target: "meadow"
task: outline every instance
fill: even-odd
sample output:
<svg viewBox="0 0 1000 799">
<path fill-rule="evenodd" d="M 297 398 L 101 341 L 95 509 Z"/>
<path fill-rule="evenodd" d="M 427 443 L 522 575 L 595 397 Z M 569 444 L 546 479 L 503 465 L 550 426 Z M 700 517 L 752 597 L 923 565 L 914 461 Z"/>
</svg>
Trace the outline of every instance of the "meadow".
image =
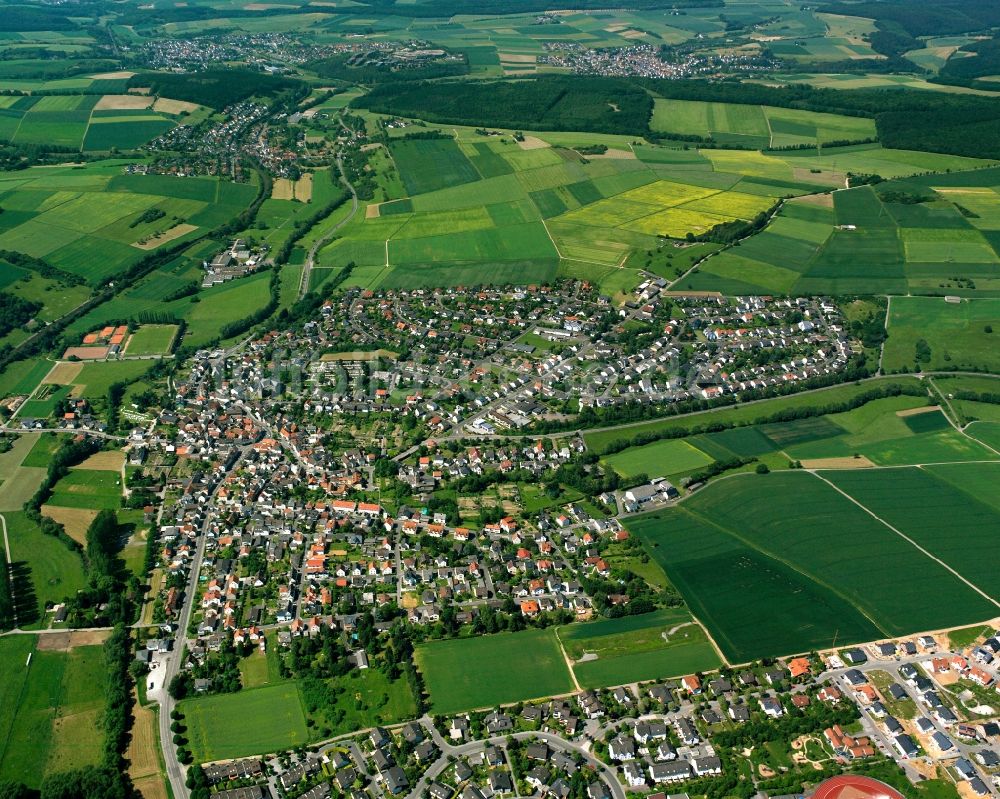
<svg viewBox="0 0 1000 799">
<path fill-rule="evenodd" d="M 87 585 L 82 557 L 67 547 L 62 541 L 41 532 L 37 525 L 22 511 L 3 511 L 10 545 L 10 554 L 20 573 L 16 590 L 16 596 L 20 626 L 29 628 L 44 620 L 45 605 L 60 603 Z"/>
<path fill-rule="evenodd" d="M 994 615 L 997 607 L 817 477 L 807 473 L 793 471 L 764 475 L 740 475 L 712 485 L 677 507 L 632 520 L 628 525 L 661 565 L 731 662 L 740 662 L 764 656 L 785 654 L 972 622 Z M 912 470 L 824 472 L 823 476 L 838 483 L 875 484 L 885 476 Z M 957 514 L 963 505 L 939 493 L 938 501 Z M 922 601 L 929 591 L 940 599 L 932 604 Z M 890 571 L 883 568 L 886 561 L 894 564 Z"/>
<path fill-rule="evenodd" d="M 121 475 L 114 471 L 100 471 L 77 468 L 70 470 L 68 474 L 57 482 L 47 504 L 59 507 L 89 509 L 97 511 L 103 509 L 118 509 L 121 505 Z"/>
<path fill-rule="evenodd" d="M 76 647 L 68 651 L 47 651 L 36 648 L 37 641 L 28 635 L 0 638 L 0 665 L 5 676 L 0 691 L 0 779 L 15 779 L 37 788 L 46 774 L 100 763 L 102 736 L 94 733 L 104 704 L 103 647 L 97 645 Z M 30 653 L 30 666 L 25 667 Z"/>
<path fill-rule="evenodd" d="M 992 329 L 1000 330 L 1000 299 L 985 298 L 965 299 L 958 303 L 946 302 L 941 298 L 893 297 L 890 301 L 890 309 L 887 329 L 889 333 L 883 352 L 883 367 L 886 371 L 913 370 L 918 366 L 925 370 L 985 371 L 1000 372 L 1000 349 L 994 344 Z M 918 360 L 917 344 L 924 341 L 929 349 L 925 358 Z"/>
<path fill-rule="evenodd" d="M 640 681 L 661 679 L 714 669 L 720 665 L 720 659 L 702 629 L 685 609 L 664 609 L 647 614 L 572 625 L 559 629 L 559 637 L 568 656 L 574 661 L 572 669 L 580 685 L 585 688 L 608 687 Z"/>
<path fill-rule="evenodd" d="M 420 645 L 416 648 L 415 659 L 427 687 L 433 712 L 445 714 L 554 695 L 569 693 L 574 687 L 553 628 L 525 630 L 521 632 L 437 641 Z"/>
</svg>

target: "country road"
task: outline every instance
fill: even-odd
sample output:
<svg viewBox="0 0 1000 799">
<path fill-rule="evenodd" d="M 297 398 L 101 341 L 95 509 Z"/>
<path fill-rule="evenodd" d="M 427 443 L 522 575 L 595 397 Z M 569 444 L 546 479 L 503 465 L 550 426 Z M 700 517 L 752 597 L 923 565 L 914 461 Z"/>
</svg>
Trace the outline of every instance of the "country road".
<svg viewBox="0 0 1000 799">
<path fill-rule="evenodd" d="M 359 207 L 359 203 L 356 191 L 353 186 L 347 179 L 343 166 L 342 156 L 338 154 L 336 161 L 340 176 L 341 183 L 351 192 L 352 206 L 350 213 L 343 219 L 336 224 L 325 234 L 314 242 L 306 258 L 299 289 L 299 298 L 304 297 L 309 292 L 310 275 L 315 263 L 316 254 L 320 248 L 329 242 L 336 233 L 353 219 Z"/>
</svg>

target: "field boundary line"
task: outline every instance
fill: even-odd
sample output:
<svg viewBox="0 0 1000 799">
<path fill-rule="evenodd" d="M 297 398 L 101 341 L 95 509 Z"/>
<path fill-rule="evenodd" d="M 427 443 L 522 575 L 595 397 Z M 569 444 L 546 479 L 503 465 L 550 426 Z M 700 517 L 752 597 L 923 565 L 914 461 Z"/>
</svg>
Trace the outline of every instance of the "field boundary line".
<svg viewBox="0 0 1000 799">
<path fill-rule="evenodd" d="M 85 143 L 93 118 L 96 106 L 96 104 L 91 110 L 86 127 L 80 141 L 80 152 L 84 152 L 84 147 Z"/>
<path fill-rule="evenodd" d="M 869 508 L 824 477 L 813 470 L 808 470 L 810 474 L 821 480 L 897 535 L 909 543 L 930 559 L 946 569 L 961 581 L 995 606 L 1000 608 L 1000 602 L 978 587 L 941 559 L 937 557 L 904 533 L 880 517 Z"/>
<path fill-rule="evenodd" d="M 843 600 L 871 623 L 878 630 L 887 636 L 891 636 L 889 632 L 880 624 L 846 595 L 822 579 L 794 565 L 783 558 L 770 552 L 758 545 L 751 542 L 739 534 L 695 511 L 683 506 L 682 511 L 692 517 L 719 530 L 740 542 L 752 550 L 762 554 L 786 566 L 794 572 L 823 587 L 839 598 Z M 996 604 L 1000 607 L 1000 603 Z"/>
<path fill-rule="evenodd" d="M 768 145 L 768 149 L 773 149 L 774 145 L 774 136 L 770 121 L 765 106 L 761 104 L 760 109 L 767 125 L 769 140 Z M 818 138 L 818 131 L 817 133 L 817 140 Z"/>
</svg>

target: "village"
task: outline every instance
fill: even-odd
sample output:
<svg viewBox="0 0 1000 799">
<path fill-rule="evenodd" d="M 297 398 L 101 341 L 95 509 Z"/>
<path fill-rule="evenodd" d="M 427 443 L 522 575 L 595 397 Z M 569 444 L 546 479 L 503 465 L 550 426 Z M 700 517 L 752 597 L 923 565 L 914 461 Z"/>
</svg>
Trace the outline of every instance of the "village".
<svg viewBox="0 0 1000 799">
<path fill-rule="evenodd" d="M 726 669 L 715 673 L 578 693 L 570 696 L 448 716 L 428 716 L 389 728 L 375 727 L 294 752 L 203 765 L 204 779 L 227 799 L 282 797 L 385 799 L 392 796 L 475 799 L 509 796 L 587 799 L 705 795 L 780 796 L 814 772 L 813 784 L 843 772 L 883 778 L 892 760 L 915 782 L 944 774 L 958 784 L 960 796 L 992 796 L 1000 783 L 1000 727 L 995 721 L 977 722 L 982 696 L 997 697 L 994 657 L 1000 650 L 1000 640 L 987 628 L 972 645 L 957 648 L 944 633 Z M 770 763 L 775 751 L 785 752 L 787 765 L 775 768 Z"/>
</svg>

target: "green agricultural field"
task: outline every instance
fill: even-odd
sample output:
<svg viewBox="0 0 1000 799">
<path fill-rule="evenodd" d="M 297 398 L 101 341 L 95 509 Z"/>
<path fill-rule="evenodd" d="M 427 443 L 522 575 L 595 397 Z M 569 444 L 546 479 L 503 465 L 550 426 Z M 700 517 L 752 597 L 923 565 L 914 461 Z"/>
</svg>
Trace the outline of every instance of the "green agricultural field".
<svg viewBox="0 0 1000 799">
<path fill-rule="evenodd" d="M 28 359 L 12 362 L 0 375 L 0 395 L 4 396 L 15 395 L 28 395 L 38 386 L 51 369 L 53 364 L 42 358 Z"/>
<path fill-rule="evenodd" d="M 101 734 L 95 734 L 104 703 L 104 662 L 102 646 L 77 647 L 68 652 L 36 650 L 36 641 L 26 636 L 15 636 L 0 639 L 0 660 L 5 678 L 0 693 L 4 700 L 0 705 L 0 778 L 21 781 L 37 788 L 48 773 L 99 764 L 102 748 Z M 30 665 L 26 665 L 30 653 Z"/>
<path fill-rule="evenodd" d="M 98 286 L 134 264 L 156 247 L 148 244 L 153 236 L 185 223 L 195 228 L 183 235 L 189 238 L 232 219 L 251 202 L 256 192 L 255 185 L 226 183 L 214 178 L 180 178 L 164 176 L 124 175 L 122 161 L 95 161 L 83 167 L 32 168 L 12 173 L 0 171 L 0 202 L 14 224 L 0 224 L 0 248 L 46 259 L 55 267 L 85 279 L 92 286 Z M 141 213 L 154 208 L 163 211 L 164 217 L 152 223 L 140 223 Z M 146 241 L 147 250 L 133 245 Z"/>
<path fill-rule="evenodd" d="M 742 475 L 713 484 L 676 508 L 635 519 L 628 525 L 658 561 L 731 662 L 738 662 L 762 656 L 786 654 L 928 629 L 935 629 L 989 617 L 996 608 L 941 566 L 816 477 L 799 471 L 759 475 Z M 862 481 L 903 470 L 827 473 L 836 477 L 851 475 Z M 929 589 L 942 600 L 932 604 L 921 601 Z M 889 573 L 882 566 L 886 561 L 895 565 Z"/>
<path fill-rule="evenodd" d="M 297 683 L 289 682 L 276 685 L 244 690 L 234 694 L 221 694 L 186 700 L 177 705 L 184 715 L 190 747 L 197 762 L 241 757 L 272 752 L 305 745 L 311 740 Z M 266 724 L 246 724 L 248 718 L 268 719 Z"/>
<path fill-rule="evenodd" d="M 452 138 L 394 141 L 391 146 L 392 156 L 408 193 L 416 195 L 460 184 L 478 180 L 480 175 Z"/>
<path fill-rule="evenodd" d="M 703 631 L 685 609 L 666 609 L 643 615 L 560 627 L 559 636 L 567 654 L 574 662 L 572 668 L 582 687 L 605 687 L 677 676 L 718 668 L 720 659 Z"/>
<path fill-rule="evenodd" d="M 439 641 L 418 645 L 414 658 L 427 686 L 433 711 L 437 713 L 449 713 L 571 692 L 573 684 L 554 630 L 550 628 L 543 630 L 535 629 L 514 633 Z"/>
<path fill-rule="evenodd" d="M 1000 349 L 993 340 L 993 329 L 1000 337 L 1000 299 L 981 298 L 964 300 L 959 303 L 949 303 L 940 298 L 894 297 L 890 302 L 888 326 L 889 336 L 884 346 L 883 367 L 888 371 L 913 370 L 916 365 L 928 370 L 982 370 L 996 372 L 1000 371 Z M 926 343 L 926 353 L 918 361 L 917 342 Z"/>
<path fill-rule="evenodd" d="M 970 295 L 974 292 L 988 296 L 1000 295 L 1000 279 L 995 272 L 994 232 L 1000 227 L 1000 196 L 987 186 L 996 170 L 982 169 L 956 175 L 922 176 L 883 184 L 876 190 L 866 186 L 833 193 L 833 208 L 820 203 L 788 202 L 762 233 L 708 261 L 677 287 L 692 290 L 715 290 L 737 294 L 761 293 Z M 850 150 L 840 161 L 786 156 L 790 165 L 801 162 L 797 173 L 818 168 L 856 169 L 861 153 L 874 152 L 873 160 L 885 161 L 893 151 Z M 893 193 L 921 197 L 925 202 L 893 202 Z M 883 168 L 872 163 L 873 172 Z M 918 159 L 907 158 L 915 167 Z"/>
<path fill-rule="evenodd" d="M 836 386 L 819 391 L 773 399 L 765 403 L 722 408 L 679 416 L 670 416 L 660 420 L 618 426 L 608 430 L 585 433 L 584 438 L 589 449 L 601 453 L 608 444 L 617 441 L 630 439 L 636 435 L 676 429 L 691 430 L 716 422 L 724 424 L 750 425 L 774 413 L 788 409 L 824 407 L 828 404 L 847 401 L 879 385 L 904 384 L 917 385 L 916 377 L 897 376 L 859 385 L 852 384 Z"/>
<path fill-rule="evenodd" d="M 830 142 L 870 139 L 875 137 L 875 124 L 870 119 L 763 106 L 742 105 L 713 102 L 656 99 L 650 127 L 655 131 L 712 138 L 720 143 L 752 147 L 783 147 Z"/>
<path fill-rule="evenodd" d="M 826 473 L 826 477 L 838 487 L 945 563 L 994 599 L 1000 600 L 1000 577 L 997 568 L 1000 561 L 992 543 L 1000 533 L 1000 510 L 970 492 L 965 487 L 945 480 L 925 469 L 909 468 L 864 472 Z M 996 605 L 990 603 L 983 613 L 966 618 L 967 623 L 996 615 Z M 951 594 L 933 594 L 943 598 L 938 604 L 951 604 Z"/>
<path fill-rule="evenodd" d="M 131 336 L 126 349 L 126 355 L 138 355 L 161 354 L 168 353 L 179 328 L 175 325 L 141 325 Z"/>
</svg>

